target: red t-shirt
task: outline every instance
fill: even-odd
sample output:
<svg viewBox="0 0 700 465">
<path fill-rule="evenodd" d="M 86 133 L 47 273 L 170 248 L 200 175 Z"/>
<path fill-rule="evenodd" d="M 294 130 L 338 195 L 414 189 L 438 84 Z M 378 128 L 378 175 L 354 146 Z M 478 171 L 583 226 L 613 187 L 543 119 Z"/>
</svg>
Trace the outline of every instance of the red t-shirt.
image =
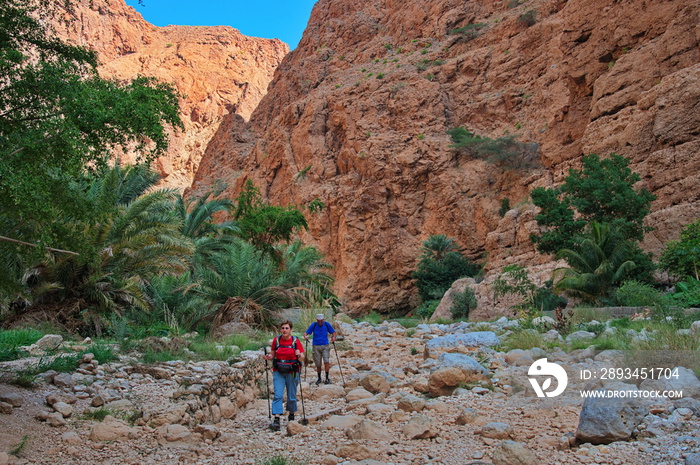
<svg viewBox="0 0 700 465">
<path fill-rule="evenodd" d="M 271 346 L 271 350 L 275 353 L 275 358 L 281 360 L 296 360 L 297 358 L 294 347 L 277 347 L 278 343 L 278 337 L 275 337 L 272 342 Z M 299 339 L 292 336 L 288 339 L 280 338 L 281 346 L 292 346 L 292 340 L 295 339 L 296 341 L 296 349 L 303 353 L 304 349 L 302 344 Z"/>
</svg>

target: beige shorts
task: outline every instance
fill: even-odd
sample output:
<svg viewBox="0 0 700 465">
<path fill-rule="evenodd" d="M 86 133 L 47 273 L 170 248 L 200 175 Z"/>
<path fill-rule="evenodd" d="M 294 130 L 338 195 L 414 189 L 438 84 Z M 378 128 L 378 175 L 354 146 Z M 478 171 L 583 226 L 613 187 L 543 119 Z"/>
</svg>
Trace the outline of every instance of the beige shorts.
<svg viewBox="0 0 700 465">
<path fill-rule="evenodd" d="M 330 357 L 330 345 L 314 345 L 312 350 L 314 363 L 317 367 L 321 367 L 321 360 L 326 363 L 329 363 Z"/>
</svg>

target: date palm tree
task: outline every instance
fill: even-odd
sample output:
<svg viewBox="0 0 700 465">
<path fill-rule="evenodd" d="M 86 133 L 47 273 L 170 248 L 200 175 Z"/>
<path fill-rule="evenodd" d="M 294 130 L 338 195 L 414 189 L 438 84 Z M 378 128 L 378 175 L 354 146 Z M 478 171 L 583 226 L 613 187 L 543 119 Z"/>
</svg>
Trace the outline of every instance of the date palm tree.
<svg viewBox="0 0 700 465">
<path fill-rule="evenodd" d="M 622 282 L 637 265 L 630 258 L 634 256 L 634 243 L 624 239 L 620 232 L 609 225 L 593 222 L 590 226 L 587 234 L 575 249 L 562 249 L 556 257 L 565 259 L 570 266 L 556 269 L 553 276 L 556 282 L 554 287 L 555 291 L 561 291 L 588 302 L 596 302 L 602 297 L 606 297 L 615 285 Z"/>
<path fill-rule="evenodd" d="M 194 243 L 195 253 L 192 261 L 193 265 L 205 263 L 212 255 L 223 251 L 226 244 L 231 242 L 234 234 L 239 231 L 235 221 L 230 221 L 218 223 L 214 222 L 214 215 L 219 212 L 231 212 L 234 207 L 233 202 L 227 199 L 209 199 L 214 191 L 209 191 L 202 197 L 187 201 L 179 195 L 174 203 L 174 210 L 181 224 L 181 231 L 184 236 L 191 239 Z"/>
<path fill-rule="evenodd" d="M 99 333 L 104 319 L 114 314 L 121 316 L 125 310 L 132 307 L 143 311 L 150 311 L 151 303 L 145 289 L 148 281 L 155 276 L 178 273 L 188 270 L 193 244 L 180 233 L 180 225 L 175 216 L 166 212 L 177 194 L 169 189 L 143 193 L 153 182 L 143 182 L 148 173 L 140 168 L 124 168 L 117 166 L 110 169 L 91 186 L 86 197 L 86 203 L 97 207 L 94 222 L 74 224 L 74 247 L 80 254 L 47 253 L 45 259 L 25 272 L 24 281 L 32 293 L 35 307 L 47 309 L 58 322 L 76 326 L 79 314 Z M 67 224 L 72 220 L 65 217 Z"/>
<path fill-rule="evenodd" d="M 212 324 L 213 328 L 231 322 L 242 322 L 266 327 L 274 326 L 275 313 L 282 308 L 292 306 L 300 296 L 298 289 L 288 283 L 276 264 L 269 255 L 264 253 L 248 242 L 241 239 L 237 239 L 227 245 L 225 251 L 212 256 L 208 267 L 202 267 L 199 272 L 200 285 L 197 291 L 210 303 L 208 315 L 202 319 Z"/>
<path fill-rule="evenodd" d="M 420 259 L 442 260 L 449 252 L 457 252 L 459 248 L 455 240 L 445 235 L 431 235 L 429 238 L 422 242 L 420 249 L 421 252 Z"/>
<path fill-rule="evenodd" d="M 198 290 L 211 305 L 209 315 L 204 319 L 211 322 L 213 328 L 229 322 L 241 322 L 266 327 L 274 326 L 278 310 L 307 303 L 314 291 L 328 301 L 337 300 L 331 289 L 333 279 L 327 272 L 331 267 L 322 260 L 322 254 L 313 247 L 305 246 L 298 240 L 288 245 L 282 244 L 277 245 L 279 262 L 247 241 L 237 239 L 226 246 L 226 253 L 212 255 L 211 266 L 202 268 L 199 275 L 200 286 Z"/>
</svg>

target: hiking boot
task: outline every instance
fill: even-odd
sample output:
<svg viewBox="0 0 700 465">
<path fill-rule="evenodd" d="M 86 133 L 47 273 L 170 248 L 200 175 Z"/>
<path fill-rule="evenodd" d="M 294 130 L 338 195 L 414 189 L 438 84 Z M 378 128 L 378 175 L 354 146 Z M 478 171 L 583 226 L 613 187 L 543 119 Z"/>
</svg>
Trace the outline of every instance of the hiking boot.
<svg viewBox="0 0 700 465">
<path fill-rule="evenodd" d="M 324 384 L 329 385 L 327 384 L 331 384 L 331 382 L 329 378 L 326 378 L 325 382 L 324 380 Z"/>
<path fill-rule="evenodd" d="M 318 378 L 315 384 L 318 385 L 320 385 L 322 381 L 321 378 Z"/>
<path fill-rule="evenodd" d="M 271 430 L 276 431 L 280 431 L 281 427 L 280 423 L 280 419 L 279 417 L 275 417 L 274 421 L 269 426 Z"/>
<path fill-rule="evenodd" d="M 294 421 L 295 419 L 295 414 L 293 413 L 289 413 L 288 417 L 288 421 Z"/>
</svg>

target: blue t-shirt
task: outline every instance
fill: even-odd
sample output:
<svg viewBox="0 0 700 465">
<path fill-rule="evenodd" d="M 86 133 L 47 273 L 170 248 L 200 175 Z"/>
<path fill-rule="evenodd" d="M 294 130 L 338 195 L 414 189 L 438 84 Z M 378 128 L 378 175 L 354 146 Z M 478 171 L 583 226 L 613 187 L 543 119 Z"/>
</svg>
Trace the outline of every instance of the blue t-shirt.
<svg viewBox="0 0 700 465">
<path fill-rule="evenodd" d="M 325 321 L 320 325 L 316 322 L 312 323 L 306 331 L 306 334 L 313 334 L 313 345 L 325 345 L 329 344 L 328 338 L 328 334 L 334 333 L 335 331 L 330 323 Z"/>
</svg>

